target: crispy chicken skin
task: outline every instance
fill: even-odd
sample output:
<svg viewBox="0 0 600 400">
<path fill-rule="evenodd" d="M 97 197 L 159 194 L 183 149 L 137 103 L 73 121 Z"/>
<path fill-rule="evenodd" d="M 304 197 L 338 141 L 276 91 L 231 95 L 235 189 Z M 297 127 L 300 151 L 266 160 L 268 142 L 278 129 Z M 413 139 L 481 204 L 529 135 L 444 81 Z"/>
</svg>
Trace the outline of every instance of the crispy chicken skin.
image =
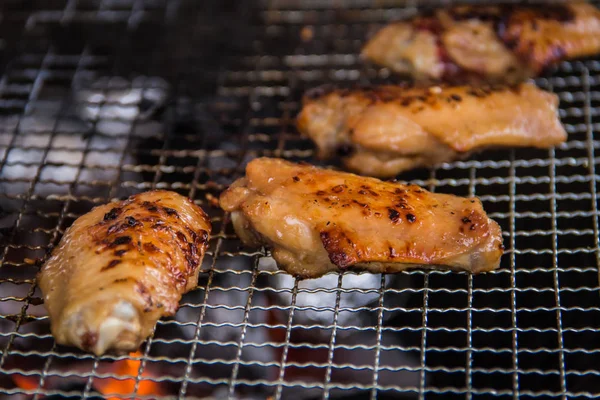
<svg viewBox="0 0 600 400">
<path fill-rule="evenodd" d="M 50 318 L 52 333 L 58 344 L 75 346 L 98 355 L 111 351 L 118 353 L 133 351 L 150 335 L 159 317 L 172 315 L 176 312 L 181 295 L 197 285 L 198 273 L 208 243 L 211 225 L 206 214 L 190 200 L 174 192 L 156 190 L 135 195 L 124 201 L 99 206 L 77 219 L 67 231 L 40 272 L 38 280 Z"/>
<path fill-rule="evenodd" d="M 530 147 L 547 148 L 565 141 L 567 135 L 558 118 L 558 97 L 531 84 L 521 84 L 517 86 L 478 87 L 470 86 L 387 86 L 353 89 L 318 88 L 308 92 L 304 99 L 304 105 L 297 121 L 299 131 L 313 140 L 318 147 L 320 157 L 325 158 L 338 154 L 348 168 L 361 174 L 382 177 L 391 177 L 411 168 L 424 167 L 467 157 L 472 152 L 490 147 Z"/>
<path fill-rule="evenodd" d="M 517 81 L 540 74 L 547 67 L 566 59 L 593 55 L 600 52 L 600 11 L 592 5 L 584 3 L 526 6 L 506 5 L 480 6 L 458 6 L 434 11 L 432 15 L 417 17 L 409 21 L 393 23 L 380 30 L 365 46 L 362 53 L 365 58 L 403 74 L 409 74 L 419 80 L 470 80 Z"/>
<path fill-rule="evenodd" d="M 503 252 L 501 229 L 497 223 L 487 217 L 479 200 L 429 192 L 415 185 L 405 185 L 293 163 L 279 159 L 259 158 L 250 162 L 246 169 L 246 176 L 236 181 L 221 195 L 220 204 L 224 210 L 230 212 L 235 231 L 245 244 L 253 246 L 268 245 L 272 250 L 272 255 L 280 267 L 293 275 L 304 278 L 316 278 L 330 271 L 342 271 L 348 269 L 365 270 L 373 272 L 398 272 L 413 268 L 432 268 L 460 270 L 476 273 L 497 269 Z"/>
</svg>

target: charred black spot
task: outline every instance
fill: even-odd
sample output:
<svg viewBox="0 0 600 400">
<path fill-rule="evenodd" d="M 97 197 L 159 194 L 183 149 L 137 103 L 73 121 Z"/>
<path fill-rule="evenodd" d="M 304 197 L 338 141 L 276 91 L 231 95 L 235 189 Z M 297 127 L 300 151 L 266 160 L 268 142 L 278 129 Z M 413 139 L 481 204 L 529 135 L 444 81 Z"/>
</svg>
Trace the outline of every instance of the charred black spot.
<svg viewBox="0 0 600 400">
<path fill-rule="evenodd" d="M 300 180 L 301 179 L 297 176 L 295 176 L 292 178 L 294 182 L 299 182 Z"/>
<path fill-rule="evenodd" d="M 163 209 L 167 215 L 171 216 L 175 216 L 178 217 L 179 215 L 177 211 L 175 209 L 167 207 L 163 207 Z"/>
<path fill-rule="evenodd" d="M 391 221 L 395 223 L 398 223 L 400 220 L 400 214 L 397 210 L 390 208 L 388 210 L 388 216 Z"/>
<path fill-rule="evenodd" d="M 332 191 L 335 193 L 339 193 L 343 192 L 344 188 L 344 186 L 342 185 L 337 185 L 332 188 Z"/>
<path fill-rule="evenodd" d="M 455 101 L 459 102 L 463 99 L 462 98 L 460 95 L 456 94 L 453 94 L 449 97 Z"/>
<path fill-rule="evenodd" d="M 112 220 L 116 219 L 119 214 L 121 211 L 121 209 L 117 208 L 112 208 L 109 212 L 105 214 L 103 220 L 106 221 Z"/>
<path fill-rule="evenodd" d="M 122 262 L 120 261 L 122 260 L 111 260 L 108 264 L 108 265 L 102 268 L 101 271 L 105 271 L 113 268 Z"/>
<path fill-rule="evenodd" d="M 144 201 L 142 204 L 143 207 L 147 210 L 151 212 L 158 212 L 158 208 L 152 203 L 147 201 Z"/>
<path fill-rule="evenodd" d="M 362 203 L 354 199 L 353 198 L 352 202 L 358 205 L 363 208 L 368 208 L 368 205 L 364 203 Z"/>
<path fill-rule="evenodd" d="M 362 189 L 357 192 L 362 195 L 366 195 L 368 192 L 366 190 Z"/>
<path fill-rule="evenodd" d="M 115 256 L 121 257 L 128 251 L 126 250 L 118 250 L 114 252 Z"/>
<path fill-rule="evenodd" d="M 416 216 L 414 214 L 408 213 L 407 215 L 406 213 L 406 218 L 408 222 L 413 223 L 416 221 Z"/>
<path fill-rule="evenodd" d="M 180 231 L 177 231 L 176 233 L 177 239 L 185 243 L 187 243 L 187 239 L 185 235 L 185 234 Z"/>
<path fill-rule="evenodd" d="M 473 222 L 467 217 L 463 217 L 462 220 L 463 223 L 467 224 Z"/>
<path fill-rule="evenodd" d="M 129 216 L 125 218 L 125 223 L 131 227 L 140 226 L 141 224 L 141 223 L 137 221 L 134 217 Z"/>
<path fill-rule="evenodd" d="M 475 224 L 471 224 L 469 229 L 473 231 L 473 230 L 477 229 L 476 228 Z"/>
<path fill-rule="evenodd" d="M 127 244 L 131 243 L 132 239 L 130 236 L 120 236 L 113 241 L 113 245 L 117 246 L 120 245 Z"/>
</svg>

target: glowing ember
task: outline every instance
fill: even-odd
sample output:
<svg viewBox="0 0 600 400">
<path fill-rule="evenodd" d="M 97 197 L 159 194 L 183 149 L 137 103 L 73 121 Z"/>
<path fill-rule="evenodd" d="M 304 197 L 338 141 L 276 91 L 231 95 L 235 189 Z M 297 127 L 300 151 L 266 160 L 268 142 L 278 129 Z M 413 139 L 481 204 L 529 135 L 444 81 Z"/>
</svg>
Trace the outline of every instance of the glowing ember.
<svg viewBox="0 0 600 400">
<path fill-rule="evenodd" d="M 142 361 L 127 359 L 110 364 L 108 372 L 120 377 L 120 379 L 115 378 L 95 379 L 94 384 L 95 389 L 101 393 L 107 395 L 126 395 L 133 394 L 135 386 L 135 376 L 137 376 Z M 142 379 L 151 375 L 145 371 L 140 379 L 136 394 L 141 396 L 148 395 L 159 395 L 163 394 L 158 383 Z M 132 357 L 138 358 L 143 355 L 139 352 L 129 354 Z M 108 397 L 106 398 L 112 400 L 120 399 L 120 397 Z"/>
<path fill-rule="evenodd" d="M 17 374 L 11 376 L 14 382 L 19 388 L 30 391 L 37 389 L 39 384 L 39 378 Z"/>
<path fill-rule="evenodd" d="M 126 359 L 110 363 L 101 363 L 96 372 L 99 374 L 110 374 L 115 376 L 115 378 L 94 379 L 93 384 L 94 390 L 106 396 L 105 398 L 111 400 L 121 399 L 124 396 L 133 395 L 136 383 L 136 379 L 142 361 L 130 359 Z M 152 375 L 146 368 L 140 377 L 135 395 L 143 396 L 164 395 L 165 393 L 160 384 L 148 380 Z M 14 383 L 20 388 L 29 391 L 33 391 L 39 388 L 39 377 L 20 375 L 22 374 L 13 374 L 11 377 Z M 129 354 L 133 358 L 141 358 L 142 354 L 139 352 Z M 52 387 L 46 387 L 47 390 Z M 53 386 L 52 389 L 58 389 Z"/>
</svg>

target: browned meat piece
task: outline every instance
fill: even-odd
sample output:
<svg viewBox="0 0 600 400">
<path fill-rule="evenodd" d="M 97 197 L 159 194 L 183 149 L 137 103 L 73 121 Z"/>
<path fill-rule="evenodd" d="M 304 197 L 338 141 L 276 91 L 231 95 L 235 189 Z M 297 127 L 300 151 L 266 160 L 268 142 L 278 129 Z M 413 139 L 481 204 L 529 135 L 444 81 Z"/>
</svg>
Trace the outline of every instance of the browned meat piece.
<svg viewBox="0 0 600 400">
<path fill-rule="evenodd" d="M 374 62 L 387 67 L 399 73 L 409 74 L 417 79 L 450 80 L 471 80 L 516 81 L 539 74 L 547 67 L 566 59 L 592 55 L 600 52 L 600 10 L 589 4 L 576 4 L 527 6 L 504 5 L 486 6 L 459 6 L 435 11 L 432 16 L 422 16 L 409 21 L 393 23 L 380 30 L 364 47 L 363 55 Z"/>
<path fill-rule="evenodd" d="M 38 279 L 50 317 L 52 333 L 58 344 L 72 345 L 99 355 L 111 350 L 118 353 L 136 350 L 152 331 L 159 317 L 172 315 L 176 312 L 181 295 L 197 286 L 198 272 L 208 243 L 211 226 L 208 216 L 190 200 L 174 192 L 162 191 L 152 191 L 133 196 L 126 200 L 99 206 L 77 219 L 67 231 L 40 272 Z"/>
<path fill-rule="evenodd" d="M 304 100 L 304 107 L 298 117 L 298 129 L 316 143 L 321 157 L 340 155 L 348 168 L 362 174 L 383 177 L 391 177 L 411 168 L 430 166 L 466 157 L 472 152 L 490 147 L 510 146 L 548 148 L 565 141 L 567 136 L 560 122 L 557 111 L 558 99 L 556 95 L 543 91 L 530 83 L 512 87 L 434 86 L 427 87 L 387 86 L 349 90 L 343 89 L 319 88 L 309 92 Z"/>
<path fill-rule="evenodd" d="M 267 245 L 272 248 L 272 255 L 280 267 L 291 274 L 304 278 L 316 278 L 330 271 L 342 271 L 348 269 L 367 270 L 373 272 L 398 272 L 413 268 L 432 268 L 461 270 L 476 273 L 497 269 L 503 252 L 501 229 L 497 223 L 487 217 L 479 200 L 429 192 L 415 185 L 405 185 L 293 163 L 278 159 L 260 158 L 249 163 L 246 169 L 246 177 L 235 182 L 221 196 L 221 208 L 231 213 L 235 230 L 245 244 L 254 246 Z"/>
</svg>

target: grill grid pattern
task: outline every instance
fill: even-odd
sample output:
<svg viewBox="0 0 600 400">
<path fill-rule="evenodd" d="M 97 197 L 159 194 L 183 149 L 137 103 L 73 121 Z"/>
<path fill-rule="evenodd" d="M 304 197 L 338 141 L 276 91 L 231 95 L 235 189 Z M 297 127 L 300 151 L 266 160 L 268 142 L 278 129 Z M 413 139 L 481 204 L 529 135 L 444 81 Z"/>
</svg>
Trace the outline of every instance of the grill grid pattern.
<svg viewBox="0 0 600 400">
<path fill-rule="evenodd" d="M 599 148 L 600 61 L 592 59 L 562 63 L 553 74 L 536 82 L 561 96 L 561 117 L 571 138 L 553 151 L 525 149 L 490 151 L 469 160 L 407 174 L 402 178 L 439 192 L 480 196 L 488 213 L 502 225 L 507 251 L 500 270 L 476 277 L 440 271 L 411 271 L 396 277 L 349 274 L 327 277 L 315 287 L 274 270 L 262 250 L 240 249 L 228 217 L 214 205 L 220 191 L 242 174 L 246 162 L 262 155 L 314 162 L 312 145 L 298 136 L 293 125 L 303 90 L 324 83 L 376 83 L 391 79 L 388 71 L 362 64 L 356 55 L 368 32 L 390 20 L 407 17 L 437 2 L 353 0 L 334 5 L 325 1 L 263 0 L 241 5 L 180 0 L 53 0 L 37 4 L 33 11 L 14 0 L 0 6 L 4 16 L 0 28 L 3 73 L 0 82 L 0 248 L 0 395 L 39 399 L 54 395 L 96 398 L 109 382 L 134 380 L 128 393 L 113 393 L 115 398 L 201 398 L 213 393 L 231 397 L 324 398 L 367 393 L 372 398 L 434 398 L 520 397 L 592 398 L 600 394 L 597 363 L 600 320 L 598 199 L 595 149 Z M 198 289 L 185 296 L 176 318 L 162 321 L 137 355 L 97 357 L 54 345 L 35 283 L 36 263 L 59 239 L 68 225 L 94 205 L 153 188 L 166 188 L 190 196 L 209 213 L 215 227 Z M 134 117 L 100 118 L 87 126 L 75 115 L 73 93 L 81 84 L 102 76 L 136 75 L 161 76 L 172 85 L 171 101 L 150 120 Z M 143 395 L 143 386 L 155 382 L 163 394 Z M 101 107 L 115 106 L 123 112 L 138 106 L 106 101 Z M 137 361 L 124 376 L 114 366 Z M 152 79 L 140 81 L 143 88 L 152 89 Z"/>
</svg>

